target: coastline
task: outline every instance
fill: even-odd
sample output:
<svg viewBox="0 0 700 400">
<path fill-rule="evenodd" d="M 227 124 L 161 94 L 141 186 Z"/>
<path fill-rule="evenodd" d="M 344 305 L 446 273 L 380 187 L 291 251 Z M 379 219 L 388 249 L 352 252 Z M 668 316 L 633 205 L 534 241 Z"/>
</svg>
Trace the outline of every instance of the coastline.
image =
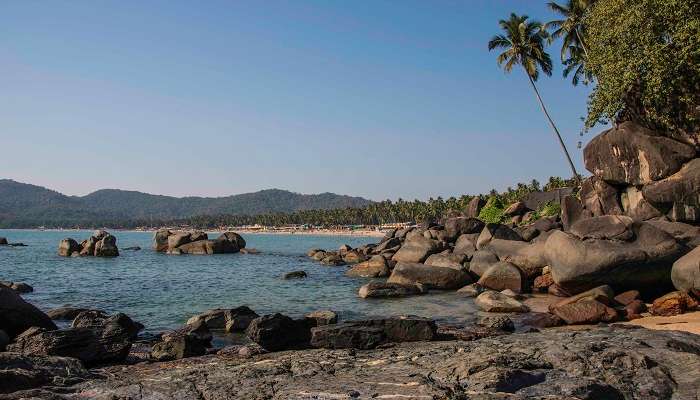
<svg viewBox="0 0 700 400">
<path fill-rule="evenodd" d="M 228 231 L 233 231 L 240 234 L 254 235 L 258 234 L 275 235 L 288 235 L 331 236 L 366 237 L 376 237 L 380 238 L 386 235 L 384 231 L 365 229 L 358 230 L 326 229 L 294 230 L 259 230 L 237 229 L 216 229 L 212 230 L 204 229 L 208 233 L 222 233 Z M 141 232 L 154 233 L 163 228 L 143 229 L 122 229 L 105 227 L 103 228 L 86 228 L 76 229 L 72 228 L 62 229 L 12 228 L 5 228 L 0 230 L 7 231 L 34 231 L 57 232 L 76 232 L 89 231 L 97 229 L 102 229 L 119 232 Z M 189 230 L 189 228 L 167 228 L 174 230 Z"/>
</svg>

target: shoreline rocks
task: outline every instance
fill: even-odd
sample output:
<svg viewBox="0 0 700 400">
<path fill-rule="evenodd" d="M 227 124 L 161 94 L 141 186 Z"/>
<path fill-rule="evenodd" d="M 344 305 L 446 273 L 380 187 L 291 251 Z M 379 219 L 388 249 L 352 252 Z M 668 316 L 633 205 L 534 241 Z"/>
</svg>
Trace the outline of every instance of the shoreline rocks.
<svg viewBox="0 0 700 400">
<path fill-rule="evenodd" d="M 97 230 L 87 239 L 80 243 L 71 238 L 64 239 L 59 243 L 58 250 L 58 255 L 65 257 L 90 256 L 101 257 L 114 257 L 119 256 L 116 237 L 103 230 Z"/>
<path fill-rule="evenodd" d="M 160 229 L 154 233 L 153 244 L 153 249 L 157 252 L 180 255 L 181 254 L 203 255 L 239 253 L 246 245 L 246 241 L 237 233 L 230 231 L 225 232 L 215 239 L 211 241 L 205 232 L 197 231 L 173 231 L 166 229 Z M 248 254 L 254 254 L 258 251 L 254 249 L 249 249 Z"/>
</svg>

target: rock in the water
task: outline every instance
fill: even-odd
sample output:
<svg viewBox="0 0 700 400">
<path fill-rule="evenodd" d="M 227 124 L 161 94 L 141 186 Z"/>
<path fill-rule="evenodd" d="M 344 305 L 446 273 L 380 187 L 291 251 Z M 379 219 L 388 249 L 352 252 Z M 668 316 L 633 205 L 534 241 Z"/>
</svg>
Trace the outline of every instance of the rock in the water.
<svg viewBox="0 0 700 400">
<path fill-rule="evenodd" d="M 392 258 L 395 262 L 412 263 L 419 263 L 424 261 L 428 256 L 437 252 L 440 250 L 438 242 L 434 240 L 425 238 L 425 237 L 421 235 L 419 236 L 415 236 L 410 239 L 407 239 L 396 254 Z"/>
<path fill-rule="evenodd" d="M 631 122 L 625 122 L 594 137 L 584 149 L 584 160 L 586 168 L 595 175 L 610 183 L 630 185 L 645 185 L 667 177 L 678 171 L 684 163 L 695 157 L 697 151 L 691 146 L 669 138 Z"/>
<path fill-rule="evenodd" d="M 699 306 L 698 301 L 686 292 L 680 291 L 676 291 L 667 294 L 655 300 L 654 301 L 650 310 L 653 315 L 668 316 L 682 314 L 688 311 L 694 310 Z"/>
<path fill-rule="evenodd" d="M 394 318 L 362 320 L 333 325 L 318 327 L 312 329 L 311 345 L 320 348 L 347 348 L 370 349 L 387 342 L 399 342 L 430 341 L 436 337 L 437 328 L 433 320 L 417 317 L 394 317 Z"/>
<path fill-rule="evenodd" d="M 90 327 L 99 329 L 102 341 L 103 343 L 116 342 L 122 342 L 127 340 L 133 340 L 137 338 L 139 331 L 143 330 L 143 325 L 134 321 L 124 313 L 118 313 L 110 316 L 101 311 L 95 310 L 88 310 L 78 314 L 72 322 L 71 327 L 76 328 Z"/>
<path fill-rule="evenodd" d="M 337 266 L 344 265 L 345 263 L 342 258 L 339 254 L 331 253 L 325 253 L 328 255 L 321 260 L 321 264 L 329 266 Z"/>
<path fill-rule="evenodd" d="M 199 322 L 198 323 L 187 325 L 183 328 L 177 330 L 163 335 L 162 340 L 156 343 L 151 350 L 151 357 L 158 361 L 167 361 L 204 355 L 207 347 L 210 347 L 212 337 L 207 327 L 203 323 Z"/>
<path fill-rule="evenodd" d="M 287 273 L 283 276 L 283 279 L 289 280 L 290 279 L 302 279 L 307 277 L 308 276 L 306 272 L 302 270 L 298 270 L 300 271 L 294 271 Z"/>
<path fill-rule="evenodd" d="M 235 232 L 231 231 L 228 231 L 221 234 L 216 240 L 228 242 L 232 245 L 228 248 L 229 252 L 236 252 L 239 250 L 232 250 L 235 249 L 241 249 L 245 248 L 247 244 L 245 240 L 242 236 Z"/>
<path fill-rule="evenodd" d="M 617 320 L 617 312 L 613 309 L 598 301 L 587 298 L 574 302 L 558 306 L 553 308 L 553 313 L 568 324 L 591 324 L 601 322 L 611 322 Z"/>
<path fill-rule="evenodd" d="M 8 245 L 8 240 L 4 237 L 0 237 L 0 245 Z"/>
<path fill-rule="evenodd" d="M 94 250 L 94 255 L 98 257 L 115 257 L 119 255 L 118 249 L 116 244 L 117 240 L 114 236 L 105 232 L 105 234 L 96 242 Z"/>
<path fill-rule="evenodd" d="M 427 291 L 422 284 L 403 284 L 378 281 L 373 281 L 361 286 L 358 292 L 359 297 L 366 298 L 402 297 L 423 294 L 427 292 Z"/>
<path fill-rule="evenodd" d="M 86 311 L 100 312 L 104 314 L 101 310 L 94 310 L 86 308 L 73 307 L 69 306 L 63 306 L 50 310 L 46 313 L 48 317 L 54 320 L 63 320 L 67 321 L 69 320 L 73 320 L 80 314 Z"/>
<path fill-rule="evenodd" d="M 346 271 L 345 275 L 352 277 L 377 278 L 389 276 L 390 270 L 386 259 L 380 255 L 375 255 L 367 261 L 362 262 L 353 266 L 353 267 Z"/>
<path fill-rule="evenodd" d="M 25 283 L 19 282 L 4 282 L 0 281 L 0 285 L 8 287 L 20 294 L 24 294 L 33 292 L 34 291 L 33 287 Z"/>
<path fill-rule="evenodd" d="M 227 332 L 240 332 L 245 331 L 253 320 L 260 316 L 247 306 L 239 306 L 239 307 L 228 309 L 213 309 L 192 317 L 187 321 L 186 325 L 191 325 L 204 324 L 210 330 L 224 330 Z"/>
<path fill-rule="evenodd" d="M 169 237 L 173 234 L 170 230 L 166 229 L 160 229 L 155 232 L 153 242 L 153 249 L 158 252 L 166 252 L 169 248 Z"/>
<path fill-rule="evenodd" d="M 551 268 L 554 282 L 569 293 L 577 293 L 602 284 L 609 284 L 615 291 L 638 290 L 643 294 L 651 295 L 667 291 L 671 281 L 671 267 L 674 261 L 684 254 L 685 249 L 673 237 L 650 224 L 636 221 L 630 228 L 634 238 L 628 241 L 601 239 L 592 239 L 582 240 L 572 234 L 558 231 L 553 232 L 547 240 L 545 246 L 545 254 Z"/>
<path fill-rule="evenodd" d="M 317 253 L 321 251 L 323 251 L 323 249 L 318 248 L 314 248 L 307 251 L 307 255 L 308 257 L 312 257 Z"/>
<path fill-rule="evenodd" d="M 523 313 L 529 311 L 528 307 L 521 303 L 521 302 L 499 292 L 488 290 L 477 296 L 475 300 L 475 303 L 482 311 L 498 313 Z"/>
<path fill-rule="evenodd" d="M 254 319 L 246 331 L 246 335 L 254 342 L 261 346 L 268 351 L 276 351 L 305 348 L 309 347 L 309 343 L 311 336 L 310 330 L 313 325 L 307 319 L 296 320 L 281 314 L 277 313 L 275 314 L 267 315 Z"/>
<path fill-rule="evenodd" d="M 358 251 L 356 250 L 348 250 L 342 257 L 343 261 L 348 264 L 355 264 L 360 263 L 367 260 L 367 257 Z"/>
<path fill-rule="evenodd" d="M 516 266 L 507 262 L 498 262 L 489 268 L 480 278 L 478 284 L 486 288 L 498 291 L 509 289 L 517 293 L 524 291 L 526 282 L 526 278 L 522 271 Z"/>
<path fill-rule="evenodd" d="M 413 263 L 398 263 L 393 270 L 387 282 L 408 285 L 420 284 L 429 289 L 440 289 L 444 290 L 461 288 L 467 284 L 471 283 L 471 276 L 464 270 L 460 270 L 448 268 L 429 266 L 423 264 Z"/>
<path fill-rule="evenodd" d="M 18 293 L 12 289 L 0 284 L 0 328 L 6 332 L 11 339 L 15 337 L 31 327 L 39 327 L 48 330 L 55 330 L 56 326 L 48 316 L 32 305 L 22 299 Z"/>
<path fill-rule="evenodd" d="M 696 248 L 676 261 L 673 265 L 671 273 L 671 278 L 674 285 L 677 290 L 691 292 L 700 295 L 700 247 L 696 247 Z"/>
<path fill-rule="evenodd" d="M 7 398 L 42 398 L 38 396 L 27 394 L 26 396 L 19 393 L 21 391 L 41 387 L 47 385 L 59 385 L 63 382 L 70 384 L 80 382 L 91 376 L 78 359 L 66 357 L 42 356 L 33 356 L 7 352 L 0 352 L 0 395 L 16 392 L 17 397 L 11 395 Z"/>
<path fill-rule="evenodd" d="M 58 256 L 70 257 L 73 253 L 77 252 L 79 253 L 81 249 L 80 245 L 72 238 L 67 238 L 62 240 L 59 244 L 58 251 Z"/>
</svg>

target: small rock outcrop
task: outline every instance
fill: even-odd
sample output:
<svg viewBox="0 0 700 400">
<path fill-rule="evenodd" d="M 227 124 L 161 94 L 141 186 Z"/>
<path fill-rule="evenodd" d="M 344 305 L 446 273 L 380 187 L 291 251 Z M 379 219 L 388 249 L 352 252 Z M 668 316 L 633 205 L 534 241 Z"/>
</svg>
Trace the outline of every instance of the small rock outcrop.
<svg viewBox="0 0 700 400">
<path fill-rule="evenodd" d="M 207 348 L 211 347 L 212 336 L 209 330 L 203 322 L 199 321 L 177 330 L 164 334 L 159 342 L 154 345 L 151 351 L 151 357 L 158 361 L 167 361 L 204 355 Z"/>
<path fill-rule="evenodd" d="M 90 237 L 79 244 L 74 239 L 70 238 L 63 239 L 59 244 L 58 251 L 59 256 L 69 257 L 82 256 L 111 257 L 115 257 L 119 255 L 116 237 L 103 230 L 97 230 Z"/>
<path fill-rule="evenodd" d="M 245 331 L 253 320 L 260 316 L 247 306 L 241 306 L 230 309 L 217 309 L 209 310 L 201 314 L 192 317 L 187 321 L 187 325 L 195 325 L 200 323 L 205 325 L 209 330 L 224 330 L 227 332 L 241 332 Z"/>
<path fill-rule="evenodd" d="M 183 231 L 173 231 L 166 229 L 160 229 L 154 234 L 153 247 L 157 252 L 164 252 L 170 254 L 190 254 L 199 255 L 220 254 L 237 253 L 246 247 L 246 241 L 237 233 L 229 231 L 222 234 L 214 240 L 210 240 L 205 232 L 197 231 L 181 232 Z"/>
</svg>

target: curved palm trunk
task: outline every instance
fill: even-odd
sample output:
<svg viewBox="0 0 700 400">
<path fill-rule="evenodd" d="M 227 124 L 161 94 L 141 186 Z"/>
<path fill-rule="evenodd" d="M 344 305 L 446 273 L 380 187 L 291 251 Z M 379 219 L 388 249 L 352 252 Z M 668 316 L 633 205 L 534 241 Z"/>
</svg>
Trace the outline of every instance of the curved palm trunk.
<svg viewBox="0 0 700 400">
<path fill-rule="evenodd" d="M 556 126 L 550 116 L 545 106 L 537 88 L 530 74 L 525 71 L 534 90 L 541 107 L 545 115 L 553 129 L 564 153 L 566 157 L 573 174 L 575 180 L 580 186 L 580 179 L 568 151 Z"/>
<path fill-rule="evenodd" d="M 585 45 L 578 29 L 575 29 L 577 37 L 579 41 L 579 43 L 584 52 L 585 56 L 586 54 L 586 60 L 588 57 L 588 53 Z"/>
</svg>

